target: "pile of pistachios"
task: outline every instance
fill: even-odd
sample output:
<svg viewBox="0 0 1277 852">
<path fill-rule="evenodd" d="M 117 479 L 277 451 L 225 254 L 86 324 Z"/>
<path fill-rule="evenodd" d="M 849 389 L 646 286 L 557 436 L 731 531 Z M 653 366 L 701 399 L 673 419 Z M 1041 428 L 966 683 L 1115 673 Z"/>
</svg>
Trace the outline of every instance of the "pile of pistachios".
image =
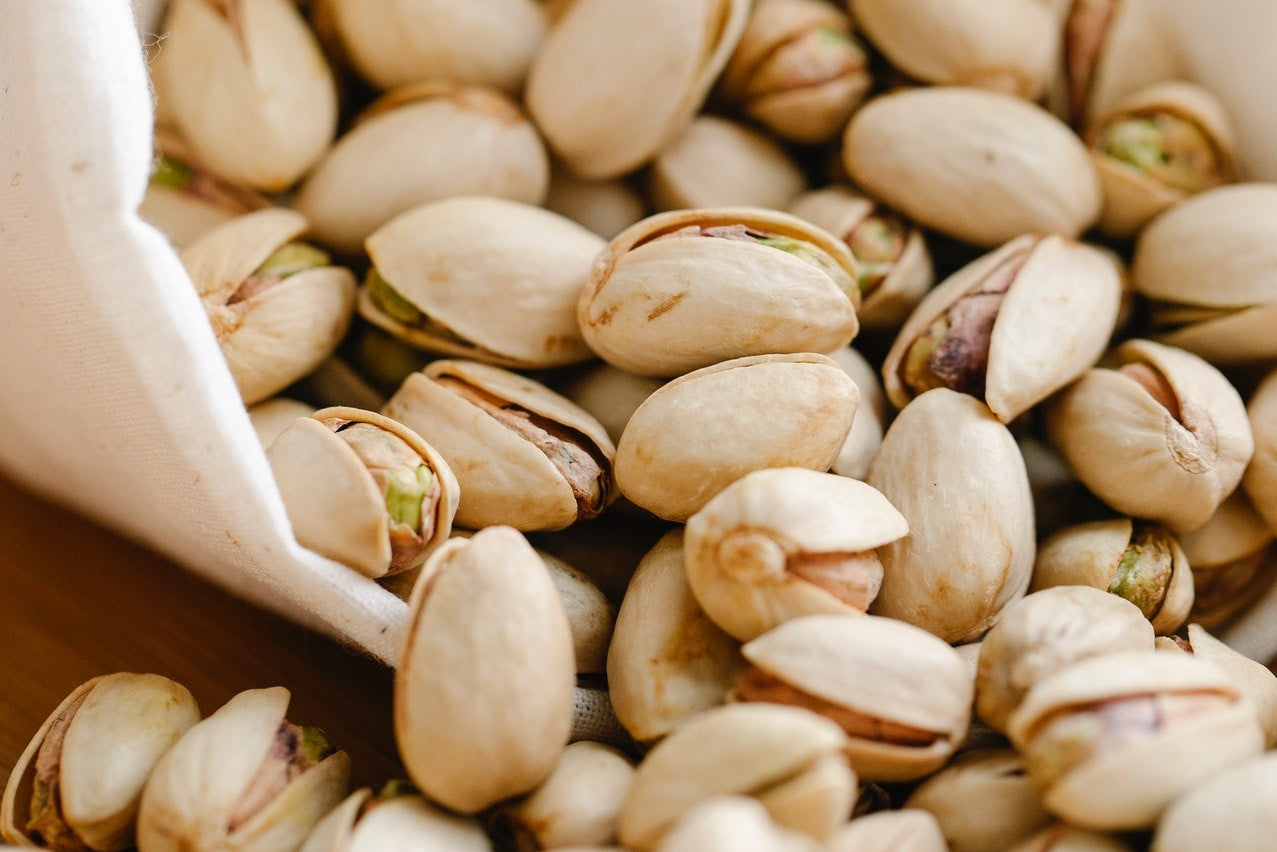
<svg viewBox="0 0 1277 852">
<path fill-rule="evenodd" d="M 403 597 L 410 611 L 395 683 L 394 727 L 408 781 L 347 795 L 349 761 L 317 731 L 287 722 L 285 689 L 244 692 L 203 722 L 184 688 L 156 676 L 113 675 L 87 683 L 55 711 L 13 771 L 0 814 L 5 838 L 60 849 L 536 849 L 776 852 L 783 850 L 1267 850 L 1277 829 L 1277 677 L 1212 636 L 1255 605 L 1277 574 L 1277 184 L 1238 183 L 1231 116 L 1212 93 L 1189 81 L 1153 0 L 195 0 L 172 0 L 150 62 L 157 100 L 156 167 L 141 212 L 177 246 L 259 435 L 298 542 Z"/>
</svg>

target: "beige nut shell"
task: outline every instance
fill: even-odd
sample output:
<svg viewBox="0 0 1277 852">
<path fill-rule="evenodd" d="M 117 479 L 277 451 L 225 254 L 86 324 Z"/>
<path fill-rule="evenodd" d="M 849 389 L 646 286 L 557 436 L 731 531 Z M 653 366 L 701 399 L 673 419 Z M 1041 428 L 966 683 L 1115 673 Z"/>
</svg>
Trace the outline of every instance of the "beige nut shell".
<svg viewBox="0 0 1277 852">
<path fill-rule="evenodd" d="M 848 436 L 831 469 L 833 473 L 855 479 L 863 480 L 883 438 L 886 402 L 877 371 L 854 349 L 845 347 L 828 353 L 828 357 L 840 366 L 856 384 L 861 393 L 861 401 Z"/>
<path fill-rule="evenodd" d="M 532 838 L 539 848 L 548 849 L 594 844 L 606 844 L 615 841 L 619 811 L 633 781 L 634 767 L 627 758 L 614 749 L 596 742 L 580 741 L 566 746 L 550 777 L 526 798 L 505 806 L 498 817 L 500 821 L 517 827 L 515 837 Z"/>
<path fill-rule="evenodd" d="M 1277 813 L 1271 805 L 1277 795 L 1277 754 L 1270 754 L 1237 766 L 1208 779 L 1176 800 L 1161 817 L 1151 846 L 1152 852 L 1194 852 L 1205 849 L 1227 849 L 1233 852 L 1267 852 L 1277 831 Z"/>
<path fill-rule="evenodd" d="M 645 216 L 645 202 L 638 192 L 623 180 L 590 181 L 578 178 L 560 166 L 552 168 L 550 183 L 544 206 L 549 210 L 574 221 L 606 239 L 610 239 Z"/>
<path fill-rule="evenodd" d="M 899 810 L 880 811 L 855 818 L 832 837 L 826 847 L 829 852 L 945 852 L 949 848 L 936 819 L 928 812 L 915 808 L 903 808 Z"/>
<path fill-rule="evenodd" d="M 1277 536 L 1277 370 L 1267 376 L 1252 396 L 1248 404 L 1247 409 L 1255 444 L 1255 452 L 1245 472 L 1242 484 L 1255 509 L 1263 518 L 1272 532 Z"/>
<path fill-rule="evenodd" d="M 474 818 L 455 815 L 437 808 L 421 795 L 405 795 L 377 803 L 366 813 L 359 813 L 372 797 L 370 789 L 364 788 L 354 792 L 319 822 L 307 838 L 300 852 L 376 852 L 387 849 L 405 850 L 409 852 L 490 852 L 491 845 L 478 822 Z"/>
<path fill-rule="evenodd" d="M 1210 634 L 1207 630 L 1197 624 L 1190 624 L 1186 630 L 1193 655 L 1213 664 L 1234 680 L 1240 692 L 1248 698 L 1256 708 L 1265 733 L 1265 749 L 1277 748 L 1277 676 L 1264 665 L 1241 654 Z"/>
<path fill-rule="evenodd" d="M 681 817 L 655 848 L 657 852 L 814 852 L 821 848 L 813 839 L 787 830 L 777 825 L 759 801 L 741 796 L 715 796 L 700 803 Z"/>
</svg>

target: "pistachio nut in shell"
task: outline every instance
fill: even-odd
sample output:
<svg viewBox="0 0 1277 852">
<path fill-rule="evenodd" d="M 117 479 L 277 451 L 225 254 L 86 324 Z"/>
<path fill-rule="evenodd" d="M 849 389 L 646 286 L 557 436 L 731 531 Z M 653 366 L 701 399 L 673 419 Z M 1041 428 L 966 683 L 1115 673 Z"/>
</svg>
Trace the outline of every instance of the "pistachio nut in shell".
<svg viewBox="0 0 1277 852">
<path fill-rule="evenodd" d="M 871 612 L 907 621 L 953 643 L 976 640 L 1001 617 L 1004 607 L 1023 594 L 1030 580 L 1035 550 L 1032 500 L 1022 457 L 1009 431 L 984 404 L 970 396 L 943 387 L 925 392 L 906 406 L 890 426 L 869 471 L 867 483 L 881 492 L 909 523 L 909 535 L 877 550 L 884 569 L 883 584 Z"/>
<path fill-rule="evenodd" d="M 688 582 L 703 610 L 722 630 L 745 642 L 791 619 L 805 615 L 863 613 L 869 608 L 881 584 L 882 566 L 874 550 L 909 533 L 906 521 L 880 493 L 865 483 L 830 473 L 787 467 L 753 471 L 726 487 L 688 520 L 685 532 L 685 557 Z"/>
<path fill-rule="evenodd" d="M 1130 847 L 1115 837 L 1074 827 L 1061 822 L 1042 830 L 1032 837 L 1006 851 L 1008 852 L 1130 852 Z"/>
<path fill-rule="evenodd" d="M 944 852 L 947 848 L 940 826 L 930 813 L 916 808 L 905 808 L 900 810 L 884 811 L 855 818 L 831 837 L 826 847 L 829 852 Z"/>
<path fill-rule="evenodd" d="M 813 144 L 831 141 L 843 127 L 872 85 L 866 53 L 851 35 L 851 22 L 845 13 L 817 0 L 761 0 L 753 5 L 746 27 L 724 71 L 718 88 L 722 98 L 784 140 Z"/>
<path fill-rule="evenodd" d="M 1205 524 L 1192 532 L 1181 535 L 1179 540 L 1191 566 L 1197 591 L 1190 618 L 1213 630 L 1229 622 L 1233 617 L 1257 602 L 1270 586 L 1277 568 L 1277 550 L 1274 546 L 1271 531 L 1258 514 L 1243 490 L 1239 489 L 1228 497 Z"/>
<path fill-rule="evenodd" d="M 1270 749 L 1277 745 L 1277 676 L 1268 668 L 1233 649 L 1212 635 L 1199 624 L 1190 624 L 1187 629 L 1187 640 L 1179 640 L 1184 645 L 1180 648 L 1214 665 L 1233 678 L 1239 690 L 1250 699 L 1256 708 L 1265 734 L 1265 748 Z"/>
<path fill-rule="evenodd" d="M 235 218 L 209 232 L 183 251 L 180 258 L 197 290 L 228 367 L 246 405 L 265 399 L 313 370 L 334 351 L 344 335 L 353 309 L 356 282 L 349 270 L 331 265 L 327 254 L 297 239 L 307 228 L 306 218 L 295 212 L 274 207 Z"/>
<path fill-rule="evenodd" d="M 1171 633 L 1183 625 L 1194 602 L 1193 572 L 1183 550 L 1172 534 L 1163 527 L 1126 518 L 1086 523 L 1057 531 L 1039 547 L 1030 592 L 1062 586 L 1088 586 L 1114 594 L 1136 605 L 1159 636 Z"/>
<path fill-rule="evenodd" d="M 563 13 L 537 53 L 529 74 L 525 96 L 529 111 L 554 151 L 572 171 L 587 179 L 612 178 L 633 170 L 653 156 L 695 116 L 739 39 L 748 14 L 748 0 L 653 0 L 637 5 L 624 0 L 577 0 Z"/>
<path fill-rule="evenodd" d="M 1228 380 L 1214 366 L 1186 351 L 1144 340 L 1130 340 L 1111 353 L 1111 367 L 1093 368 L 1047 404 L 1047 435 L 1085 486 L 1116 511 L 1163 524 L 1178 534 L 1201 527 L 1239 483 L 1253 452 L 1253 441 L 1243 402 Z"/>
<path fill-rule="evenodd" d="M 815 615 L 793 619 L 745 644 L 741 651 L 751 665 L 737 680 L 733 695 L 738 700 L 789 704 L 817 712 L 837 723 L 848 736 L 847 754 L 859 778 L 875 781 L 899 781 L 917 779 L 942 766 L 964 738 L 970 717 L 974 686 L 962 660 L 946 643 L 920 629 L 893 619 L 853 615 Z"/>
<path fill-rule="evenodd" d="M 138 822 L 138 846 L 143 849 L 166 850 L 242 849 L 261 850 L 299 847 L 313 826 L 347 794 L 351 763 L 346 753 L 335 749 L 320 729 L 299 726 L 284 718 L 290 696 L 288 689 L 274 687 L 242 691 L 209 717 L 189 729 L 159 760 L 144 788 Z"/>
<path fill-rule="evenodd" d="M 283 397 L 274 397 L 249 407 L 248 414 L 259 441 L 263 449 L 268 448 L 275 438 L 299 417 L 309 417 L 317 408 L 302 401 Z"/>
<path fill-rule="evenodd" d="M 596 584 L 587 576 L 563 560 L 541 550 L 536 552 L 546 566 L 558 591 L 570 626 L 578 675 L 604 674 L 606 667 L 606 659 L 616 616 L 616 610 Z"/>
<path fill-rule="evenodd" d="M 728 206 L 753 206 L 767 208 L 782 208 L 795 196 L 806 188 L 806 179 L 798 166 L 779 145 L 760 132 L 738 123 L 715 116 L 703 115 L 696 118 L 661 150 L 650 165 L 647 185 L 654 207 L 661 211 Z"/>
<path fill-rule="evenodd" d="M 883 437 L 886 412 L 886 401 L 877 372 L 858 352 L 848 346 L 828 353 L 828 357 L 840 366 L 856 384 L 861 393 L 861 401 L 846 440 L 837 458 L 831 467 L 833 473 L 855 479 L 864 479 Z"/>
<path fill-rule="evenodd" d="M 1204 849 L 1227 849 L 1231 852 L 1262 852 L 1271 848 L 1274 835 L 1277 831 L 1277 813 L 1271 805 L 1277 795 L 1277 754 L 1271 753 L 1222 772 L 1183 794 L 1168 808 L 1159 821 L 1151 847 L 1152 852 L 1186 852 Z"/>
<path fill-rule="evenodd" d="M 964 266 L 927 294 L 900 330 L 883 365 L 884 386 L 893 404 L 901 408 L 918 394 L 937 386 L 970 394 L 983 401 L 1006 424 L 1084 372 L 1101 358 L 1115 327 L 1122 290 L 1118 269 L 1105 253 L 1060 235 L 1024 235 Z"/>
<path fill-rule="evenodd" d="M 599 363 L 586 368 L 564 388 L 564 395 L 598 420 L 603 426 L 614 443 L 618 442 L 630 418 L 639 405 L 665 384 L 665 380 L 629 373 L 605 363 Z"/>
<path fill-rule="evenodd" d="M 1042 0 L 927 0 L 901 5 L 890 0 L 850 0 L 848 4 L 857 22 L 876 47 L 899 69 L 915 79 L 929 83 L 970 86 L 997 91 L 1035 102 L 1044 91 L 1055 72 L 1059 35 L 1056 20 Z"/>
<path fill-rule="evenodd" d="M 1059 586 L 1034 592 L 1008 606 L 1002 620 L 992 627 L 982 642 L 976 680 L 976 707 L 980 718 L 997 730 L 1005 732 L 1009 718 L 1036 683 L 1078 660 L 1125 650 L 1152 650 L 1155 636 L 1150 623 L 1135 605 L 1116 595 L 1088 586 Z"/>
<path fill-rule="evenodd" d="M 914 790 L 905 803 L 905 808 L 917 808 L 931 813 L 939 824 L 950 852 L 979 852 L 990 849 L 1003 850 L 1029 837 L 1052 821 L 1052 817 L 1044 810 L 1027 774 L 1022 757 L 1009 748 L 965 752 Z M 989 807 L 990 802 L 998 802 L 997 807 Z"/>
<path fill-rule="evenodd" d="M 473 818 L 449 813 L 433 805 L 408 783 L 391 781 L 377 794 L 366 788 L 355 791 L 318 823 L 299 852 L 374 852 L 378 850 L 393 849 L 409 852 L 490 852 L 492 847 L 479 822 Z"/>
<path fill-rule="evenodd" d="M 1260 754 L 1264 738 L 1254 708 L 1222 671 L 1190 656 L 1148 650 L 1128 651 L 1084 659 L 1037 683 L 1009 721 L 1009 737 L 1021 752 L 1046 809 L 1079 827 L 1102 831 L 1151 828 L 1166 805 L 1210 776 Z"/>
<path fill-rule="evenodd" d="M 667 520 L 684 521 L 700 510 L 715 494 L 749 472 L 774 467 L 799 467 L 826 471 L 836 459 L 850 429 L 860 395 L 854 383 L 835 363 L 822 355 L 806 354 L 743 357 L 689 373 L 665 385 L 639 406 L 624 430 L 616 454 L 616 478 L 621 492 L 635 504 Z"/>
<path fill-rule="evenodd" d="M 935 87 L 888 94 L 869 102 L 854 115 L 843 138 L 842 160 L 849 174 L 868 194 L 920 224 L 977 246 L 994 247 L 1027 232 L 1058 233 L 1073 238 L 1096 222 L 1102 209 L 1099 181 L 1084 145 L 1065 125 L 1041 108 L 1012 96 L 958 87 Z"/>
<path fill-rule="evenodd" d="M 139 803 L 146 780 L 161 755 L 200 718 L 194 699 L 184 686 L 159 675 L 119 673 L 96 677 L 76 688 L 52 713 L 17 760 L 0 799 L 0 837 L 17 845 L 72 850 L 123 850 L 133 845 Z"/>
<path fill-rule="evenodd" d="M 1211 93 L 1194 84 L 1177 81 L 1157 84 L 1123 99 L 1113 109 L 1090 125 L 1085 135 L 1104 191 L 1104 211 L 1098 226 L 1100 231 L 1113 238 L 1131 238 L 1159 213 L 1187 197 L 1230 181 L 1232 174 L 1232 128 L 1223 107 Z"/>
<path fill-rule="evenodd" d="M 439 452 L 403 425 L 375 412 L 332 406 L 293 421 L 267 449 L 267 457 L 298 543 L 375 578 L 419 568 L 431 551 L 447 540 L 460 496 L 457 480 Z"/>
<path fill-rule="evenodd" d="M 710 798 L 700 803 L 683 815 L 655 847 L 656 852 L 815 852 L 822 847 L 814 839 L 778 826 L 758 801 L 744 796 L 724 795 Z"/>
<path fill-rule="evenodd" d="M 1277 347 L 1270 332 L 1277 317 L 1277 247 L 1271 238 L 1271 223 L 1277 220 L 1277 184 L 1251 183 L 1214 188 L 1179 203 L 1151 222 L 1139 236 L 1132 269 L 1135 289 L 1152 302 L 1153 339 L 1191 351 L 1218 365 L 1267 362 L 1277 358 Z"/>
<path fill-rule="evenodd" d="M 821 759 L 838 753 L 845 745 L 845 736 L 836 724 L 816 714 L 800 708 L 751 703 L 733 704 L 709 710 L 679 726 L 647 754 L 639 766 L 620 814 L 619 839 L 624 846 L 640 849 L 652 849 L 680 816 L 700 802 L 715 796 L 738 794 L 760 798 L 811 770 Z M 846 808 L 849 812 L 854 794 L 854 780 L 847 769 L 852 789 L 847 790 Z M 782 816 L 769 809 L 773 819 L 785 824 Z"/>
<path fill-rule="evenodd" d="M 789 212 L 840 238 L 853 253 L 859 274 L 857 282 L 862 302 L 856 314 L 865 329 L 896 331 L 934 282 L 934 272 L 930 255 L 921 230 L 908 221 L 845 186 L 833 186 L 798 195 L 788 206 Z"/>
<path fill-rule="evenodd" d="M 155 56 L 172 119 L 199 159 L 214 173 L 230 181 L 274 193 L 286 189 L 317 162 L 332 141 L 337 124 L 337 95 L 334 80 L 314 37 L 293 2 L 283 0 L 173 0 L 165 17 L 163 48 Z"/>
<path fill-rule="evenodd" d="M 622 369 L 643 375 L 675 376 L 737 357 L 777 353 L 826 352 L 847 345 L 857 332 L 857 267 L 847 247 L 833 236 L 800 219 L 778 211 L 743 207 L 674 211 L 650 216 L 615 237 L 598 257 L 578 303 L 577 318 L 587 345 L 606 361 Z"/>
<path fill-rule="evenodd" d="M 495 367 L 467 361 L 437 361 L 409 376 L 383 409 L 383 413 L 415 430 L 440 451 L 456 475 L 464 495 L 455 521 L 459 526 L 475 529 L 503 523 L 524 530 L 563 529 L 578 520 L 596 517 L 615 497 L 612 476 L 613 445 L 601 425 L 577 406 L 535 381 Z"/>
<path fill-rule="evenodd" d="M 469 539 L 453 539 L 431 555 L 413 592 L 402 660 L 395 679 L 394 710 L 396 742 L 411 779 L 429 798 L 459 813 L 474 813 L 507 798 L 528 792 L 548 778 L 571 733 L 575 676 L 572 636 L 557 590 L 541 559 L 521 535 L 507 527 L 482 530 Z"/>
<path fill-rule="evenodd" d="M 369 6 L 360 0 L 323 0 L 345 55 L 363 77 L 381 90 L 426 79 L 437 79 L 491 86 L 516 95 L 546 30 L 545 12 L 535 0 L 506 0 L 477 4 L 459 0 L 406 0 Z"/>
<path fill-rule="evenodd" d="M 552 170 L 544 206 L 549 210 L 574 221 L 606 239 L 610 239 L 645 216 L 646 212 L 645 202 L 638 192 L 622 180 L 593 181 L 580 179 L 563 168 L 556 166 Z"/>
<path fill-rule="evenodd" d="M 1272 532 L 1277 536 L 1277 371 L 1272 371 L 1261 383 L 1249 400 L 1247 410 L 1255 443 L 1255 452 L 1244 474 L 1242 485 L 1254 508 L 1263 517 Z"/>
<path fill-rule="evenodd" d="M 604 241 L 580 226 L 549 211 L 507 199 L 474 196 L 451 198 L 428 203 L 396 216 L 365 240 L 372 266 L 359 293 L 358 309 L 363 318 L 409 344 L 427 351 L 523 369 L 548 368 L 588 360 L 594 356 L 582 340 L 576 319 L 576 301 Z"/>
<path fill-rule="evenodd" d="M 610 698 L 615 714 L 633 738 L 641 742 L 656 740 L 701 711 L 722 704 L 742 665 L 737 642 L 717 627 L 700 609 L 687 582 L 683 558 L 685 536 L 681 527 L 664 535 L 640 562 L 622 599 L 608 652 L 607 671 Z"/>
<path fill-rule="evenodd" d="M 311 220 L 317 240 L 337 251 L 352 255 L 362 251 L 364 239 L 397 215 L 426 202 L 461 195 L 489 195 L 538 205 L 545 197 L 549 176 L 548 158 L 536 130 L 514 101 L 491 89 L 428 80 L 395 90 L 374 103 L 337 142 L 302 185 L 294 203 Z"/>
</svg>

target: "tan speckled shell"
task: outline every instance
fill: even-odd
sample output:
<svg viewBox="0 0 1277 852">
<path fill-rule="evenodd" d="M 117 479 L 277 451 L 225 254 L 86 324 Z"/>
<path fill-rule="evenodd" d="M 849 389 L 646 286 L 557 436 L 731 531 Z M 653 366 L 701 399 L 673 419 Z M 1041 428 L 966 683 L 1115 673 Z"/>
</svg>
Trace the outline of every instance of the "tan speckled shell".
<svg viewBox="0 0 1277 852">
<path fill-rule="evenodd" d="M 939 825 L 931 813 L 915 808 L 907 808 L 868 814 L 854 819 L 834 836 L 827 845 L 827 852 L 946 852 L 948 847 Z"/>
<path fill-rule="evenodd" d="M 573 742 L 563 751 L 551 775 L 528 797 L 502 807 L 497 815 L 498 825 L 517 825 L 521 830 L 517 834 L 532 837 L 541 849 L 557 849 L 567 846 L 611 843 L 615 841 L 619 811 L 633 781 L 634 767 L 627 758 L 612 748 L 595 742 Z"/>
<path fill-rule="evenodd" d="M 1242 484 L 1255 509 L 1265 520 L 1272 532 L 1277 536 L 1277 370 L 1268 375 L 1251 397 L 1247 409 L 1255 444 L 1255 452 L 1245 472 Z"/>
<path fill-rule="evenodd" d="M 1263 757 L 1237 766 L 1206 780 L 1177 799 L 1161 817 L 1151 847 L 1152 852 L 1198 852 L 1205 849 L 1227 849 L 1231 852 L 1267 852 L 1272 846 L 1277 829 L 1277 811 L 1271 805 L 1277 797 L 1277 754 L 1269 753 Z"/>
<path fill-rule="evenodd" d="M 437 808 L 421 795 L 405 795 L 377 803 L 369 812 L 361 814 L 360 810 L 371 797 L 371 791 L 364 788 L 353 793 L 318 823 L 299 852 L 376 852 L 388 849 L 437 849 L 452 852 L 490 852 L 491 845 L 477 820 L 449 813 Z"/>
</svg>

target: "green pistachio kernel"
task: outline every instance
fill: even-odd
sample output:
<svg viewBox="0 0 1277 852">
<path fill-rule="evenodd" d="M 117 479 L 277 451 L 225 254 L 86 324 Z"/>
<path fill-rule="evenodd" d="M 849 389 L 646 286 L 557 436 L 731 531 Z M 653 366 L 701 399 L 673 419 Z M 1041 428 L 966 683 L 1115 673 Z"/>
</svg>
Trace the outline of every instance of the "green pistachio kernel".
<svg viewBox="0 0 1277 852">
<path fill-rule="evenodd" d="M 903 253 L 906 241 L 905 225 L 893 216 L 872 215 L 866 218 L 847 235 L 846 241 L 858 263 L 860 275 L 857 283 L 862 295 L 866 295 L 886 279 Z"/>
<path fill-rule="evenodd" d="M 369 269 L 365 281 L 371 299 L 386 315 L 399 322 L 411 326 L 419 325 L 425 321 L 425 314 L 395 290 L 373 267 Z"/>
<path fill-rule="evenodd" d="M 298 748 L 300 753 L 310 765 L 314 765 L 336 752 L 335 748 L 326 733 L 320 728 L 311 726 L 302 726 L 301 731 L 301 736 Z"/>
<path fill-rule="evenodd" d="M 836 27 L 824 26 L 813 30 L 780 47 L 757 67 L 748 87 L 751 94 L 788 91 L 805 86 L 817 86 L 855 73 L 865 65 L 865 57 L 859 45 Z"/>
<path fill-rule="evenodd" d="M 1136 605 L 1146 617 L 1152 619 L 1159 611 L 1164 601 L 1173 573 L 1173 557 L 1166 534 L 1154 529 L 1146 529 L 1135 533 L 1121 557 L 1116 571 L 1108 588 L 1109 592 L 1125 599 Z"/>
<path fill-rule="evenodd" d="M 902 369 L 904 383 L 918 395 L 928 390 L 948 386 L 931 370 L 930 363 L 932 354 L 941 344 L 949 330 L 949 323 L 947 315 L 941 315 L 928 327 L 927 331 L 915 340 L 906 353 Z"/>
<path fill-rule="evenodd" d="M 1183 118 L 1161 113 L 1155 115 L 1129 118 L 1117 122 L 1105 129 L 1098 145 L 1105 154 L 1146 174 L 1168 187 L 1187 193 L 1194 193 L 1221 183 L 1220 164 L 1210 140 L 1198 125 Z"/>
<path fill-rule="evenodd" d="M 275 251 L 252 273 L 254 277 L 284 279 L 307 270 L 328 266 L 331 262 L 330 256 L 322 250 L 303 242 L 290 242 Z"/>
<path fill-rule="evenodd" d="M 408 779 L 391 779 L 385 783 L 376 796 L 377 801 L 384 801 L 396 798 L 407 796 L 419 795 L 419 791 Z"/>
<path fill-rule="evenodd" d="M 178 190 L 184 189 L 194 177 L 194 172 L 188 165 L 164 155 L 160 155 L 155 159 L 150 181 L 151 185 Z"/>
<path fill-rule="evenodd" d="M 845 270 L 830 258 L 828 254 L 811 242 L 781 235 L 767 235 L 755 239 L 758 243 L 790 254 L 801 260 L 826 272 L 840 289 L 849 294 L 857 287 Z"/>
<path fill-rule="evenodd" d="M 33 792 L 28 816 L 33 824 L 46 815 L 52 805 L 51 796 L 51 785 L 37 778 L 33 785 Z"/>
<path fill-rule="evenodd" d="M 422 504 L 429 492 L 433 483 L 433 473 L 423 465 L 412 467 L 405 465 L 396 465 L 386 469 L 384 494 L 387 510 L 393 523 L 405 525 L 414 530 L 420 529 Z"/>
</svg>

